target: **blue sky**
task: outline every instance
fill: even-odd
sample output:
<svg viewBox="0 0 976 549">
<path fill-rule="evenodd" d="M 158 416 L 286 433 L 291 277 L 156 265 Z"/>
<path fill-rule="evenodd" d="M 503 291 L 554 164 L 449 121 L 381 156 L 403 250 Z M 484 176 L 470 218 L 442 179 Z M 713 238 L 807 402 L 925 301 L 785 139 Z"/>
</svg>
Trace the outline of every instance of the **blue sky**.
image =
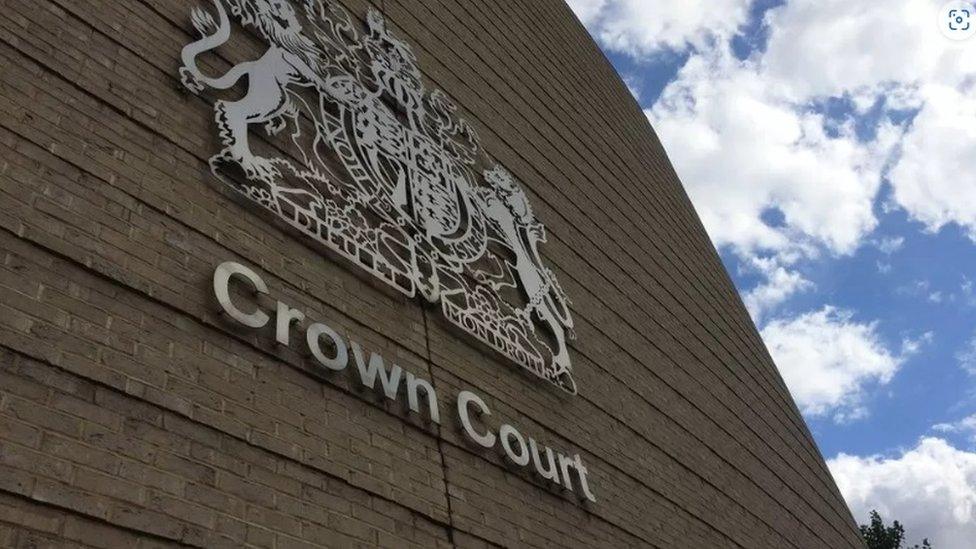
<svg viewBox="0 0 976 549">
<path fill-rule="evenodd" d="M 976 184 L 971 167 L 976 160 L 976 37 L 944 36 L 941 27 L 947 6 L 937 0 L 568 0 L 629 87 L 657 131 L 852 508 L 859 521 L 874 507 L 908 524 L 910 538 L 930 537 L 941 548 L 967 547 L 976 536 Z"/>
<path fill-rule="evenodd" d="M 823 417 L 807 418 L 825 455 L 832 456 L 840 452 L 859 454 L 890 453 L 913 445 L 920 436 L 930 434 L 932 425 L 955 421 L 976 411 L 976 400 L 973 393 L 976 383 L 959 365 L 956 356 L 969 342 L 976 327 L 976 303 L 962 291 L 967 277 L 976 273 L 976 250 L 973 243 L 955 226 L 948 226 L 933 234 L 908 219 L 903 210 L 887 213 L 878 205 L 880 224 L 876 232 L 891 238 L 905 238 L 899 251 L 887 254 L 873 246 L 865 246 L 852 256 L 836 258 L 830 257 L 803 266 L 805 276 L 816 284 L 816 290 L 794 297 L 783 306 L 783 315 L 832 304 L 855 312 L 855 319 L 877 321 L 877 334 L 890 345 L 895 347 L 905 338 L 931 333 L 931 340 L 923 342 L 919 352 L 907 358 L 889 384 L 869 386 L 866 404 L 870 414 L 862 420 L 838 423 Z M 973 443 L 962 433 L 945 435 L 960 447 L 971 448 Z M 735 274 L 737 259 L 729 254 L 722 255 L 728 269 Z M 749 281 L 733 274 L 739 289 L 748 288 Z M 879 264 L 890 266 L 890 271 L 880 272 Z"/>
</svg>

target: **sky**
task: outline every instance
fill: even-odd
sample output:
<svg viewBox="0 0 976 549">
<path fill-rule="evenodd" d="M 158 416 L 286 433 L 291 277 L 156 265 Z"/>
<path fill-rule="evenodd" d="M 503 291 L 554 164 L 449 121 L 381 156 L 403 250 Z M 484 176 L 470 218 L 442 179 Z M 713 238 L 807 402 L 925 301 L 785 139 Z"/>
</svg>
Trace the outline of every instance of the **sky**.
<svg viewBox="0 0 976 549">
<path fill-rule="evenodd" d="M 937 0 L 567 0 L 623 78 L 659 136 L 859 523 L 866 523 L 871 509 L 905 524 L 911 544 L 928 537 L 936 549 L 970 549 L 976 539 L 976 176 L 976 38 L 944 32 L 951 6 Z"/>
</svg>

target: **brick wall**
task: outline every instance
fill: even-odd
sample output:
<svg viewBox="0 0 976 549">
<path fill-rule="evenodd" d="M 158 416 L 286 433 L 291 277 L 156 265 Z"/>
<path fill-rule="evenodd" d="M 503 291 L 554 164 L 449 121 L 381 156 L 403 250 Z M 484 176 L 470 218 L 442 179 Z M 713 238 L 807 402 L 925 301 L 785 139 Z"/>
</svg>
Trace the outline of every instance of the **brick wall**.
<svg viewBox="0 0 976 549">
<path fill-rule="evenodd" d="M 858 547 L 851 516 L 645 117 L 601 54 L 561 0 L 385 0 L 385 11 L 396 32 L 413 46 L 429 86 L 443 89 L 476 127 L 487 151 L 521 180 L 550 237 L 542 252 L 572 299 L 578 335 L 571 351 L 580 394 L 571 398 L 523 373 L 453 330 L 438 314 L 388 291 L 237 201 L 212 180 L 206 160 L 216 149 L 211 98 L 181 93 L 177 77 L 179 51 L 191 38 L 188 1 L 0 0 L 0 546 L 135 547 L 497 546 L 690 547 Z M 347 374 L 323 375 L 302 354 L 274 344 L 271 331 L 245 331 L 218 316 L 209 285 L 214 266 L 227 259 L 256 267 L 276 296 L 436 385 L 445 426 L 432 425 L 358 388 Z M 598 502 L 585 504 L 466 442 L 453 421 L 453 395 L 465 388 L 481 394 L 495 414 L 537 440 L 584 456 Z M 255 39 L 241 35 L 226 58 L 209 57 L 215 73 L 263 52 Z M 368 2 L 343 0 L 353 15 L 364 16 Z"/>
</svg>

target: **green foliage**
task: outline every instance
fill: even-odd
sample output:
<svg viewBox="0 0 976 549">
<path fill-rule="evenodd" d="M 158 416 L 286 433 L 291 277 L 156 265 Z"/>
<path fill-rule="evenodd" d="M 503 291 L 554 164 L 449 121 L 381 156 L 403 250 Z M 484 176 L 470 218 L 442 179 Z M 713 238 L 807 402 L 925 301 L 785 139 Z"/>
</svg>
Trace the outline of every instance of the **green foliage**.
<svg viewBox="0 0 976 549">
<path fill-rule="evenodd" d="M 886 526 L 880 515 L 877 511 L 871 511 L 871 525 L 860 525 L 860 532 L 867 545 L 868 549 L 933 549 L 927 539 L 923 540 L 922 545 L 915 545 L 911 547 L 902 547 L 905 535 L 904 527 L 896 520 L 890 526 Z"/>
</svg>

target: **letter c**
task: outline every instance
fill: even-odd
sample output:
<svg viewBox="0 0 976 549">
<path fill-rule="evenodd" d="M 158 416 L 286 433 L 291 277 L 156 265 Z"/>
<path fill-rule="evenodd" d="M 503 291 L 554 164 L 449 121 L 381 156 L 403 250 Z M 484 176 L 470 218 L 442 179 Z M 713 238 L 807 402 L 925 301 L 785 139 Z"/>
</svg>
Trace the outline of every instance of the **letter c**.
<svg viewBox="0 0 976 549">
<path fill-rule="evenodd" d="M 466 390 L 460 392 L 458 396 L 458 408 L 459 418 L 465 432 L 474 442 L 483 447 L 487 448 L 491 448 L 495 445 L 496 437 L 490 429 L 483 435 L 476 432 L 471 422 L 469 414 L 469 404 L 475 405 L 479 410 L 479 415 L 490 415 L 490 411 L 482 399 L 472 392 Z"/>
<path fill-rule="evenodd" d="M 246 326 L 253 328 L 261 328 L 269 322 L 270 318 L 265 312 L 259 309 L 252 313 L 244 313 L 233 304 L 230 295 L 230 280 L 235 276 L 239 276 L 249 281 L 255 292 L 261 294 L 268 294 L 268 289 L 266 284 L 257 273 L 245 266 L 235 262 L 229 261 L 221 264 L 215 269 L 213 282 L 215 295 L 222 309 L 229 317 Z"/>
</svg>

